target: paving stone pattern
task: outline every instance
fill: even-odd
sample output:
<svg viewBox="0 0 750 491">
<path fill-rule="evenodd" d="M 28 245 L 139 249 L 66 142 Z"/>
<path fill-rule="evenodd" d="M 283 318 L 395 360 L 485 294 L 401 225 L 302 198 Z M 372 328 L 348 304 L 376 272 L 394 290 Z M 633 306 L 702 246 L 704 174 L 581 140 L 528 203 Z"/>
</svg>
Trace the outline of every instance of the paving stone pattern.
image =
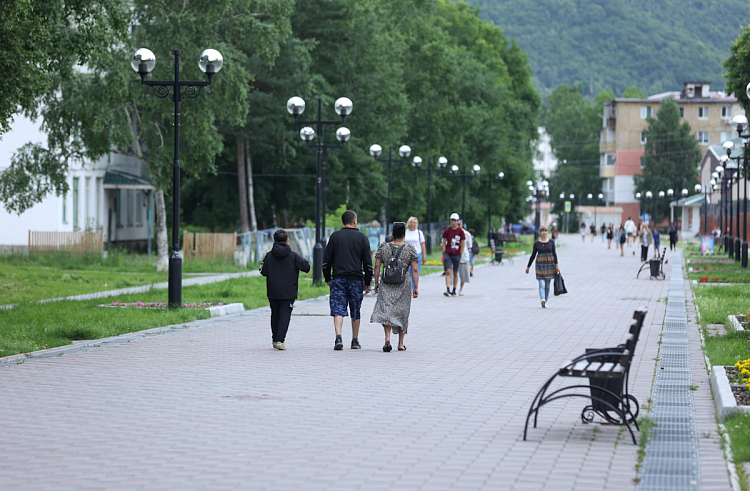
<svg viewBox="0 0 750 491">
<path fill-rule="evenodd" d="M 375 297 L 367 296 L 363 306 L 362 351 L 347 349 L 352 333 L 345 322 L 345 350 L 335 353 L 333 329 L 326 301 L 302 302 L 296 307 L 284 353 L 272 349 L 268 314 L 263 311 L 191 324 L 197 328 L 169 330 L 164 335 L 130 336 L 127 341 L 84 350 L 72 349 L 0 369 L 4 405 L 0 411 L 0 489 L 181 489 L 329 489 L 352 490 L 412 489 L 607 490 L 635 489 L 637 448 L 621 427 L 584 425 L 579 418 L 584 399 L 569 399 L 545 406 L 527 442 L 522 440 L 524 420 L 535 392 L 559 365 L 589 348 L 622 343 L 633 311 L 644 304 L 649 310 L 631 372 L 632 393 L 644 404 L 650 395 L 669 282 L 635 278 L 640 262 L 629 247 L 624 258 L 597 240 L 590 244 L 570 235 L 558 252 L 569 295 L 551 299 L 548 309 L 541 309 L 534 274 L 524 275 L 525 259 L 513 265 L 477 267 L 463 297 L 445 298 L 443 277 L 422 278 L 420 298 L 413 302 L 406 352 L 382 353 L 383 327 L 368 323 Z M 699 453 L 720 471 L 699 474 L 729 487 L 718 445 L 708 444 Z M 714 410 L 696 400 L 696 412 Z M 696 414 L 696 420 L 708 426 L 709 417 Z"/>
</svg>

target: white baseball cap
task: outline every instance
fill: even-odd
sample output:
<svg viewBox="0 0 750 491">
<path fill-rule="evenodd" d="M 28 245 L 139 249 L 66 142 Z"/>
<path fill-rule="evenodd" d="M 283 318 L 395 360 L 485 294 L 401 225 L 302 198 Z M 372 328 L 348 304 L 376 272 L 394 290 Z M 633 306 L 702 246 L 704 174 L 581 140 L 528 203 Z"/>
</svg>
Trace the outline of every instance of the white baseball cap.
<svg viewBox="0 0 750 491">
<path fill-rule="evenodd" d="M 459 220 L 460 218 L 458 214 L 459 213 L 453 213 L 450 215 L 450 219 L 453 220 Z"/>
</svg>

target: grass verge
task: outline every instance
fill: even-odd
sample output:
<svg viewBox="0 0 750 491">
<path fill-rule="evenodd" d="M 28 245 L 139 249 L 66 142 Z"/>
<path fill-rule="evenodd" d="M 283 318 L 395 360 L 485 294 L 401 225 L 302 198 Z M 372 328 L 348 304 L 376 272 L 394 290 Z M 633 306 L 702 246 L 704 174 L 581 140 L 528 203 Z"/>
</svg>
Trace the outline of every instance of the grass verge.
<svg viewBox="0 0 750 491">
<path fill-rule="evenodd" d="M 187 322 L 208 317 L 208 312 L 202 309 L 179 309 L 173 310 L 102 308 L 97 305 L 115 302 L 164 302 L 167 298 L 167 290 L 153 290 L 146 293 L 82 301 L 65 301 L 40 304 L 24 302 L 12 309 L 0 311 L 0 356 L 7 356 L 66 345 L 76 340 L 98 339 L 133 332 Z M 183 302 L 195 303 L 202 302 L 243 303 L 247 310 L 267 305 L 265 278 L 253 277 L 249 278 L 238 278 L 206 285 L 191 286 L 183 288 Z M 313 298 L 328 293 L 327 286 L 313 287 L 310 280 L 300 279 L 299 300 Z"/>
</svg>

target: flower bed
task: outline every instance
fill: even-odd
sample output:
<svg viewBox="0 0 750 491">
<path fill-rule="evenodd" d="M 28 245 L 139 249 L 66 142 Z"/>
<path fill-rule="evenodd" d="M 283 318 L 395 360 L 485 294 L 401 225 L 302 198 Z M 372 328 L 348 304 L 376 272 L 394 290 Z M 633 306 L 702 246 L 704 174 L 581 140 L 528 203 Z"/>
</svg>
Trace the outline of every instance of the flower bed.
<svg viewBox="0 0 750 491">
<path fill-rule="evenodd" d="M 715 278 L 707 277 L 699 277 L 699 283 L 729 283 L 733 284 L 738 283 L 750 283 L 750 278 L 723 278 L 713 277 Z"/>
<path fill-rule="evenodd" d="M 745 360 L 735 364 L 735 366 L 725 366 L 726 375 L 732 389 L 732 391 L 738 406 L 750 406 L 750 393 L 748 389 L 750 389 L 750 360 Z"/>
<path fill-rule="evenodd" d="M 690 264 L 733 264 L 736 262 L 729 259 L 693 259 L 686 261 Z"/>
<path fill-rule="evenodd" d="M 109 305 L 104 305 L 108 307 L 133 308 L 145 308 L 162 309 L 170 307 L 168 303 L 154 302 L 146 303 L 138 301 L 133 303 L 113 302 Z M 224 304 L 220 302 L 207 302 L 205 303 L 183 303 L 180 307 L 187 308 L 206 308 L 218 306 L 222 306 Z"/>
</svg>

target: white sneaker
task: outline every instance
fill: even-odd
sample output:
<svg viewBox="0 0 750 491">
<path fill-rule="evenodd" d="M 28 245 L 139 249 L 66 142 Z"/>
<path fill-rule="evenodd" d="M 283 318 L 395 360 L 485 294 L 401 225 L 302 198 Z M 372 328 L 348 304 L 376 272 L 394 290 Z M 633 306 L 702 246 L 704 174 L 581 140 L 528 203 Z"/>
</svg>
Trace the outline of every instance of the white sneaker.
<svg viewBox="0 0 750 491">
<path fill-rule="evenodd" d="M 463 291 L 459 291 L 458 295 L 460 296 L 464 296 L 464 295 Z"/>
<path fill-rule="evenodd" d="M 286 350 L 285 346 L 283 342 L 273 342 L 273 348 L 274 348 L 278 350 Z"/>
</svg>

